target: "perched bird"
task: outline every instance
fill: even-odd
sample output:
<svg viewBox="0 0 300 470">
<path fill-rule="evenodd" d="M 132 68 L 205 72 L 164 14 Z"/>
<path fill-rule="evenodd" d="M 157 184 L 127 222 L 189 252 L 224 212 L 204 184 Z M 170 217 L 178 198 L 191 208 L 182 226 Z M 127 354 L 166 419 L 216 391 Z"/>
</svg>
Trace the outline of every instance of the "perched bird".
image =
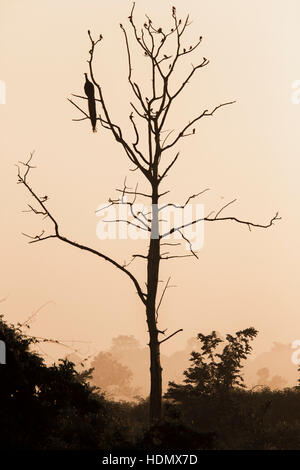
<svg viewBox="0 0 300 470">
<path fill-rule="evenodd" d="M 87 73 L 84 73 L 85 77 L 86 81 L 85 80 L 84 90 L 86 95 L 88 99 L 88 104 L 89 114 L 92 126 L 93 132 L 96 132 L 96 105 L 94 93 L 94 86 L 92 82 L 88 79 Z"/>
</svg>

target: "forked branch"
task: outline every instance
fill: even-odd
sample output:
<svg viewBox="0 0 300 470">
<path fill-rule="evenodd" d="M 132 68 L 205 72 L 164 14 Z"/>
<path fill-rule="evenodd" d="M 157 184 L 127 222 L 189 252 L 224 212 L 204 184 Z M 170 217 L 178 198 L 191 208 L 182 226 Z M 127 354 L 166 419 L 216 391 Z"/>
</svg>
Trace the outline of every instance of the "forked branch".
<svg viewBox="0 0 300 470">
<path fill-rule="evenodd" d="M 34 243 L 46 240 L 52 238 L 56 238 L 72 246 L 91 253 L 103 259 L 116 267 L 128 276 L 134 284 L 138 294 L 143 303 L 146 304 L 146 294 L 143 293 L 138 281 L 133 274 L 117 261 L 97 250 L 72 240 L 60 234 L 59 224 L 57 220 L 46 206 L 45 203 L 44 196 L 39 196 L 28 182 L 29 171 L 33 168 L 36 168 L 31 165 L 33 154 L 32 152 L 27 162 L 20 162 L 21 165 L 25 167 L 23 174 L 19 165 L 18 166 L 18 183 L 23 184 L 38 205 L 53 223 L 55 233 L 44 236 L 44 231 L 37 235 L 32 236 L 27 234 L 23 234 L 30 239 L 30 243 Z"/>
</svg>

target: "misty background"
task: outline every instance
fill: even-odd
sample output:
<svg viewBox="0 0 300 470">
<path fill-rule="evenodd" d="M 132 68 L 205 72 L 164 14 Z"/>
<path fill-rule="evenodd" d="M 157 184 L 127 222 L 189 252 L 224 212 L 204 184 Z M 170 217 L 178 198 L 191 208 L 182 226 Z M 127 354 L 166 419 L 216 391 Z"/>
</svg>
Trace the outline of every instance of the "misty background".
<svg viewBox="0 0 300 470">
<path fill-rule="evenodd" d="M 168 291 L 160 311 L 160 327 L 171 332 L 183 327 L 183 332 L 161 346 L 164 380 L 175 379 L 186 367 L 195 335 L 217 329 L 222 335 L 252 326 L 260 332 L 254 343 L 254 352 L 244 370 L 249 385 L 270 382 L 275 386 L 295 385 L 297 367 L 291 361 L 291 342 L 300 338 L 299 305 L 299 141 L 300 107 L 291 103 L 292 83 L 300 77 L 300 33 L 298 25 L 300 6 L 296 0 L 239 1 L 194 1 L 176 3 L 178 14 L 183 16 L 189 13 L 193 22 L 186 36 L 192 40 L 200 35 L 204 38 L 198 57 L 206 56 L 210 61 L 209 66 L 197 75 L 186 90 L 173 117 L 175 128 L 191 118 L 201 109 L 210 109 L 221 102 L 233 100 L 238 102 L 198 125 L 196 135 L 180 144 L 181 158 L 168 179 L 169 202 L 182 203 L 190 195 L 208 187 L 212 189 L 200 199 L 207 211 L 219 209 L 229 200 L 239 199 L 226 213 L 265 224 L 278 210 L 283 219 L 267 230 L 253 230 L 227 223 L 206 225 L 204 245 L 197 261 L 193 259 L 173 260 L 163 265 L 160 278 L 165 281 L 171 276 L 172 284 L 178 286 Z M 0 307 L 5 319 L 13 323 L 30 321 L 30 334 L 59 340 L 71 349 L 52 344 L 41 346 L 49 361 L 73 353 L 76 363 L 87 357 L 90 364 L 101 351 L 110 353 L 115 360 L 133 373 L 128 385 L 130 392 L 143 395 L 147 389 L 148 371 L 141 366 L 148 357 L 145 314 L 131 285 L 126 277 L 100 260 L 53 240 L 30 245 L 21 233 L 37 234 L 45 225 L 36 217 L 22 212 L 30 201 L 23 188 L 17 185 L 16 163 L 35 151 L 35 169 L 31 180 L 38 191 L 49 196 L 49 205 L 62 226 L 62 233 L 105 252 L 120 260 L 128 259 L 138 245 L 129 240 L 100 241 L 96 236 L 96 208 L 113 196 L 127 174 L 132 187 L 136 184 L 135 173 L 129 172 L 127 160 L 108 132 L 102 129 L 93 135 L 88 122 L 72 122 L 73 118 L 81 117 L 67 100 L 71 93 L 82 94 L 89 47 L 87 30 L 105 37 L 97 52 L 95 70 L 113 115 L 129 134 L 128 118 L 131 96 L 127 81 L 127 65 L 124 42 L 118 23 L 126 23 L 132 2 L 116 0 L 113 8 L 105 1 L 93 0 L 38 1 L 0 0 L 0 79 L 6 82 L 6 105 L 0 105 L 1 151 L 0 168 L 1 266 Z M 170 25 L 171 2 L 137 0 L 136 15 L 142 21 L 145 12 L 164 26 Z M 144 74 L 144 57 L 137 57 L 136 73 L 146 87 L 151 79 Z M 131 266 L 137 276 L 144 277 L 143 262 L 137 261 Z M 125 349 L 117 340 L 121 336 L 133 339 Z"/>
</svg>

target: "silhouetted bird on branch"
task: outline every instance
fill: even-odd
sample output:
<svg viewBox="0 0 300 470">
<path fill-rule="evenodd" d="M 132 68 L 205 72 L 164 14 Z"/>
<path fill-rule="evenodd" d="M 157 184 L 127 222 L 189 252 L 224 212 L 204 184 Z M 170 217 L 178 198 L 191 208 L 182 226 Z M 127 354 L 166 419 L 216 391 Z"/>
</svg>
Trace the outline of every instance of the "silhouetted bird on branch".
<svg viewBox="0 0 300 470">
<path fill-rule="evenodd" d="M 96 132 L 96 105 L 94 93 L 94 86 L 92 82 L 88 79 L 87 73 L 83 74 L 85 75 L 86 81 L 84 87 L 85 94 L 87 95 L 88 100 L 88 104 L 89 114 L 93 130 L 93 132 Z"/>
</svg>

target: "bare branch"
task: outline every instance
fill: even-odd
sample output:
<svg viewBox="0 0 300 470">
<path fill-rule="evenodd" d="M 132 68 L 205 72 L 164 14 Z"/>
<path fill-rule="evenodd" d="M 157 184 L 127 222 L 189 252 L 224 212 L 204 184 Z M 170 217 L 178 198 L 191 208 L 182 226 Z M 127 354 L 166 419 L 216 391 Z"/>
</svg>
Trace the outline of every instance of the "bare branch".
<svg viewBox="0 0 300 470">
<path fill-rule="evenodd" d="M 32 240 L 28 243 L 34 243 L 45 240 L 52 238 L 56 238 L 58 236 L 54 235 L 48 235 L 44 237 L 43 238 L 44 231 L 42 231 L 41 234 L 33 236 L 31 236 L 22 232 L 22 234 L 28 238 L 29 238 Z"/>
<path fill-rule="evenodd" d="M 146 303 L 145 297 L 137 280 L 134 275 L 119 263 L 110 257 L 94 249 L 84 245 L 76 242 L 60 234 L 58 222 L 55 218 L 50 212 L 45 205 L 42 198 L 40 198 L 29 184 L 27 180 L 27 177 L 31 168 L 35 168 L 30 165 L 33 154 L 32 152 L 29 159 L 26 163 L 20 162 L 27 168 L 22 176 L 19 166 L 18 169 L 18 182 L 24 185 L 34 199 L 46 213 L 54 225 L 54 229 L 55 233 L 47 236 L 43 238 L 44 230 L 40 235 L 32 236 L 23 234 L 31 239 L 31 243 L 44 240 L 51 238 L 56 238 L 72 246 L 91 253 L 103 259 L 116 267 L 127 275 L 131 280 L 134 284 L 137 290 L 138 295 L 144 304 Z"/>
<path fill-rule="evenodd" d="M 72 92 L 71 96 L 72 96 L 83 99 L 88 100 L 88 98 L 89 97 L 80 95 L 74 94 Z M 94 98 L 95 101 L 101 103 L 101 100 Z"/>
<path fill-rule="evenodd" d="M 174 227 L 169 231 L 161 235 L 160 238 L 163 238 L 169 235 L 170 235 L 176 231 L 179 231 L 188 226 L 190 226 L 202 221 L 214 222 L 217 221 L 228 221 L 228 220 L 236 222 L 243 225 L 247 225 L 249 229 L 252 227 L 263 228 L 267 228 L 271 227 L 276 220 L 281 220 L 281 217 L 278 217 L 278 211 L 275 215 L 268 223 L 264 224 L 259 224 L 248 221 L 241 220 L 237 218 L 232 216 L 230 217 L 216 217 L 210 218 L 210 216 L 194 220 L 188 223 L 178 227 Z"/>
<path fill-rule="evenodd" d="M 149 165 L 149 162 L 145 159 L 143 155 L 137 147 L 137 146 L 139 143 L 139 139 L 140 139 L 138 130 L 134 120 L 133 113 L 131 113 L 129 117 L 133 127 L 135 133 L 136 139 L 134 143 L 132 144 L 136 152 L 144 162 L 148 165 Z"/>
<path fill-rule="evenodd" d="M 204 57 L 201 63 L 196 66 L 192 66 L 192 69 L 190 73 L 187 77 L 182 83 L 182 84 L 175 93 L 171 96 L 171 100 L 173 101 L 181 92 L 184 88 L 189 82 L 189 81 L 192 77 L 196 71 L 208 65 L 209 64 L 209 60 Z"/>
<path fill-rule="evenodd" d="M 231 201 L 222 207 L 217 213 L 215 217 L 215 218 L 219 218 L 218 217 L 222 211 L 230 205 L 237 201 L 237 199 L 235 199 Z"/>
<path fill-rule="evenodd" d="M 177 143 L 179 139 L 185 136 L 185 133 L 191 126 L 204 117 L 213 116 L 216 111 L 222 107 L 233 104 L 236 102 L 234 101 L 230 101 L 232 102 L 223 103 L 217 106 L 210 112 L 207 110 L 203 111 L 202 113 L 187 124 L 173 141 L 173 142 L 166 146 L 166 147 L 162 148 L 162 152 L 172 147 Z"/>
<path fill-rule="evenodd" d="M 139 226 L 140 225 L 136 224 L 135 223 L 125 219 L 115 219 L 111 220 L 104 220 L 104 222 L 109 223 L 127 223 L 125 224 L 133 226 L 142 230 L 151 232 L 151 228 L 147 227 L 147 228 Z"/>
<path fill-rule="evenodd" d="M 127 55 L 128 59 L 128 80 L 135 95 L 137 97 L 145 112 L 147 112 L 147 107 L 145 103 L 142 98 L 142 96 L 139 89 L 136 84 L 132 81 L 132 70 L 131 57 L 128 39 L 126 31 L 122 24 L 120 24 L 120 26 L 124 34 L 126 46 Z"/>
<path fill-rule="evenodd" d="M 179 232 L 184 240 L 189 244 L 189 248 L 193 256 L 195 256 L 198 260 L 198 257 L 196 253 L 197 252 L 194 252 L 192 248 L 192 244 L 188 238 L 184 236 L 184 235 L 179 229 Z"/>
<path fill-rule="evenodd" d="M 175 157 L 168 166 L 160 177 L 159 181 L 161 182 L 163 178 L 167 175 L 168 171 L 170 170 L 177 160 L 179 156 L 179 152 L 178 152 Z"/>
<path fill-rule="evenodd" d="M 169 242 L 171 243 L 161 243 L 160 246 L 181 246 L 181 245 L 180 241 L 179 243 L 173 243 Z"/>
<path fill-rule="evenodd" d="M 75 102 L 68 98 L 68 101 L 74 106 L 82 113 L 83 113 L 88 120 L 90 117 L 87 113 L 78 106 Z"/>
<path fill-rule="evenodd" d="M 190 201 L 191 200 L 201 195 L 210 190 L 210 188 L 207 188 L 198 193 L 188 197 L 188 198 L 184 204 L 185 205 L 181 205 L 181 206 L 171 203 L 166 204 L 160 208 L 159 207 L 159 211 L 164 209 L 167 207 L 173 207 L 179 209 L 184 209 Z"/>
<path fill-rule="evenodd" d="M 174 332 L 174 333 L 170 335 L 166 338 L 160 341 L 159 340 L 159 344 L 161 344 L 169 339 L 178 333 L 183 331 L 183 329 L 178 329 L 178 330 Z"/>
<path fill-rule="evenodd" d="M 141 193 L 142 192 L 127 191 L 127 190 L 123 192 L 124 191 L 120 189 L 116 189 L 116 191 L 121 192 L 124 194 L 133 195 L 138 195 L 151 198 L 152 196 L 151 194 Z"/>
<path fill-rule="evenodd" d="M 272 226 L 276 220 L 281 220 L 281 217 L 278 217 L 279 213 L 277 212 L 273 218 L 271 218 L 269 222 L 265 224 L 259 224 L 248 221 L 244 221 L 239 219 L 235 217 L 231 217 L 205 218 L 204 220 L 209 222 L 216 221 L 225 221 L 229 220 L 234 221 L 241 224 L 247 225 L 250 230 L 251 227 L 264 228 L 268 228 Z"/>
<path fill-rule="evenodd" d="M 168 260 L 178 258 L 184 258 L 194 256 L 194 254 L 189 254 L 185 255 L 177 255 L 163 256 L 165 257 L 161 256 L 160 259 L 163 260 Z"/>
<path fill-rule="evenodd" d="M 156 323 L 158 319 L 158 317 L 159 309 L 163 300 L 164 297 L 170 281 L 171 277 L 169 277 L 164 288 L 161 296 L 156 309 Z"/>
</svg>

